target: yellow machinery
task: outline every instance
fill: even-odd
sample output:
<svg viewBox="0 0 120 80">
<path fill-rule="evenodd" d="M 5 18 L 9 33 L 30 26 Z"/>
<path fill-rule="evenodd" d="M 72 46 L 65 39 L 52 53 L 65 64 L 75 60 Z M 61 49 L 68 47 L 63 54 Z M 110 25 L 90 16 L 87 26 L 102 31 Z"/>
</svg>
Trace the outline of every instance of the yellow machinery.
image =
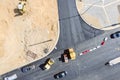
<svg viewBox="0 0 120 80">
<path fill-rule="evenodd" d="M 47 70 L 51 68 L 51 64 L 52 66 L 54 64 L 54 60 L 49 58 L 45 64 L 44 67 L 45 70 Z"/>
<path fill-rule="evenodd" d="M 76 54 L 73 48 L 70 48 L 68 49 L 70 58 L 72 60 L 76 59 Z"/>
<path fill-rule="evenodd" d="M 26 2 L 22 1 L 18 4 L 18 9 L 19 13 L 23 15 L 25 12 L 25 8 Z"/>
</svg>

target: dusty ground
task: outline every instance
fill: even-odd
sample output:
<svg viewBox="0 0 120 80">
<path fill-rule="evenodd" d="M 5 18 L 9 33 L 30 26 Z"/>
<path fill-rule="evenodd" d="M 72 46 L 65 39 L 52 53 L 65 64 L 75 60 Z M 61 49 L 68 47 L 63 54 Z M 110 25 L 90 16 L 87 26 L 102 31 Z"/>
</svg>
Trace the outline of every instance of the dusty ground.
<svg viewBox="0 0 120 80">
<path fill-rule="evenodd" d="M 18 16 L 16 10 L 17 4 L 21 1 L 17 0 L 11 0 L 13 1 L 7 0 L 1 0 L 0 5 L 0 74 L 2 74 L 29 63 L 42 58 L 47 55 L 50 51 L 55 45 L 57 41 L 58 35 L 58 18 L 57 1 L 55 0 L 35 0 L 33 3 L 33 0 L 28 0 L 26 4 L 26 10 L 27 10 L 25 14 L 21 16 L 19 14 Z"/>
</svg>

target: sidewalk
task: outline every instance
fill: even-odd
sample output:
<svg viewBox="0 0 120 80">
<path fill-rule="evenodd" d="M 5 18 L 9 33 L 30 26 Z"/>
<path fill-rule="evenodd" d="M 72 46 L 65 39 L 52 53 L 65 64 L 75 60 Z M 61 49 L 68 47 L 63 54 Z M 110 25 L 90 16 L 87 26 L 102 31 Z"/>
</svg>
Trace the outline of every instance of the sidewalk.
<svg viewBox="0 0 120 80">
<path fill-rule="evenodd" d="M 113 29 L 119 27 L 119 24 L 117 23 L 120 23 L 120 15 L 119 17 L 120 13 L 120 6 L 119 4 L 120 0 L 76 0 L 76 3 L 78 11 L 81 16 L 85 22 L 94 27 L 98 29 L 107 30 Z M 115 24 L 117 25 L 114 25 Z"/>
</svg>

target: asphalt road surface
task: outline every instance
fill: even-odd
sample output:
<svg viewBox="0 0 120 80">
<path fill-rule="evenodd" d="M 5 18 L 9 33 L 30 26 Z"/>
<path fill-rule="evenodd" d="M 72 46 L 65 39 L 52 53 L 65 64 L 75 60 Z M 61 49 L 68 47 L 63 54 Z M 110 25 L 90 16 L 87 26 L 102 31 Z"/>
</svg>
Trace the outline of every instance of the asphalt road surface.
<svg viewBox="0 0 120 80">
<path fill-rule="evenodd" d="M 104 34 L 104 31 L 98 30 L 91 27 L 84 22 L 81 18 L 76 9 L 75 0 L 58 0 L 59 15 L 60 27 L 60 38 L 56 47 L 58 48 L 55 50 L 49 55 L 43 59 L 40 60 L 33 63 L 32 64 L 36 65 L 37 68 L 34 70 L 30 72 L 26 73 L 22 73 L 20 69 L 17 69 L 6 74 L 2 75 L 2 77 L 8 76 L 15 73 L 18 75 L 18 79 L 16 80 L 55 80 L 53 76 L 57 73 L 61 71 L 67 71 L 68 73 L 68 75 L 60 80 L 118 80 L 120 79 L 119 75 L 120 73 L 120 69 L 119 64 L 115 66 L 112 67 L 108 66 L 103 65 L 108 61 L 115 58 L 116 57 L 120 56 L 119 52 L 120 48 L 119 38 L 111 40 L 113 39 L 108 38 L 108 40 L 103 47 L 102 45 L 101 48 L 97 49 L 82 56 L 78 56 L 80 55 L 78 54 L 87 49 L 90 49 L 95 47 L 100 44 L 104 37 L 108 36 L 109 38 L 110 33 L 120 30 L 120 29 L 116 29 L 112 31 L 106 31 Z M 72 47 L 75 49 L 77 57 L 76 60 L 72 61 L 70 59 L 68 64 L 67 62 L 67 64 L 60 61 L 59 59 L 65 48 L 66 49 L 70 47 Z M 40 64 L 43 64 L 46 59 L 49 58 L 49 57 L 54 59 L 55 60 L 55 64 L 52 66 L 50 70 L 46 71 L 41 70 L 39 67 Z"/>
</svg>

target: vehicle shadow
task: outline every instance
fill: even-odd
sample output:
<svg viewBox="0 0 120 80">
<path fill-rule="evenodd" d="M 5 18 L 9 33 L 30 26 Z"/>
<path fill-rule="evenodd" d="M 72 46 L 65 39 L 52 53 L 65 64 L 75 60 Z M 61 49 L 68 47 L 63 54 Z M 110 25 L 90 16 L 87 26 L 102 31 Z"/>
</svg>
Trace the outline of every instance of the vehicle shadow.
<svg viewBox="0 0 120 80">
<path fill-rule="evenodd" d="M 16 7 L 14 10 L 14 14 L 15 13 L 14 17 L 18 16 L 22 16 L 22 15 Z"/>
<path fill-rule="evenodd" d="M 62 55 L 61 53 L 61 58 L 60 56 L 59 61 L 65 62 L 64 59 L 64 54 L 67 54 L 68 60 L 69 58 L 70 60 L 70 56 L 68 55 L 69 54 L 69 50 L 67 49 L 65 50 L 64 51 Z"/>
<path fill-rule="evenodd" d="M 106 62 L 105 64 L 106 66 L 109 65 L 109 62 Z"/>
<path fill-rule="evenodd" d="M 64 53 L 60 55 L 62 56 L 59 58 L 59 61 L 64 62 L 64 56 L 63 58 Z"/>
<path fill-rule="evenodd" d="M 64 54 L 67 54 L 68 58 L 69 59 L 70 59 L 69 50 L 70 49 L 66 49 L 65 51 L 64 49 Z"/>
<path fill-rule="evenodd" d="M 43 70 L 44 70 L 44 65 L 46 64 L 41 64 L 39 67 Z"/>
</svg>

